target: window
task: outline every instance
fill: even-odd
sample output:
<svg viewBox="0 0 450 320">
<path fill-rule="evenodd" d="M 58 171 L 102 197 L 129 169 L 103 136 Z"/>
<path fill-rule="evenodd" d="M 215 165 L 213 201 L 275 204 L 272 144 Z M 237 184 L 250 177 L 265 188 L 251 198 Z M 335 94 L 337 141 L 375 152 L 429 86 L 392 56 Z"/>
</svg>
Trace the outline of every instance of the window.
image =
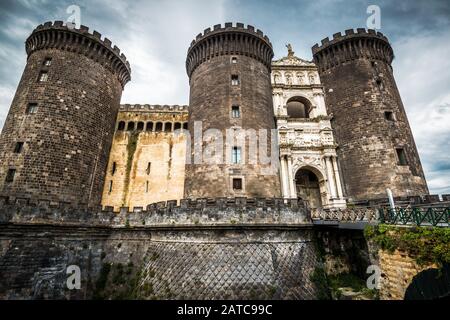
<svg viewBox="0 0 450 320">
<path fill-rule="evenodd" d="M 403 148 L 397 148 L 396 150 L 398 161 L 398 165 L 407 165 L 407 161 L 406 154 Z"/>
<path fill-rule="evenodd" d="M 178 130 L 181 129 L 181 123 L 177 122 L 174 124 L 174 130 Z"/>
<path fill-rule="evenodd" d="M 16 172 L 16 169 L 9 169 L 7 173 L 7 175 L 5 181 L 5 182 L 9 183 L 14 181 L 14 177 Z"/>
<path fill-rule="evenodd" d="M 155 131 L 160 132 L 158 131 L 162 131 L 163 125 L 161 122 L 157 122 L 155 127 Z"/>
<path fill-rule="evenodd" d="M 146 170 L 146 174 L 149 175 L 151 171 L 151 162 L 148 162 L 147 169 Z"/>
<path fill-rule="evenodd" d="M 239 164 L 241 161 L 241 148 L 239 147 L 233 147 L 232 152 L 232 163 L 235 164 Z"/>
<path fill-rule="evenodd" d="M 391 121 L 395 121 L 394 113 L 391 111 L 385 111 L 384 113 L 385 119 Z"/>
<path fill-rule="evenodd" d="M 113 192 L 112 191 L 113 185 L 113 181 L 111 180 L 109 184 L 109 193 Z"/>
<path fill-rule="evenodd" d="M 148 193 L 149 187 L 149 181 L 146 181 L 146 193 Z"/>
<path fill-rule="evenodd" d="M 167 132 L 171 132 L 172 130 L 172 123 L 166 122 L 168 123 L 165 123 L 164 131 Z"/>
<path fill-rule="evenodd" d="M 134 122 L 129 122 L 128 124 L 127 131 L 133 131 L 134 129 Z"/>
<path fill-rule="evenodd" d="M 144 123 L 142 122 L 138 122 L 137 126 L 137 130 L 139 131 L 143 131 L 144 127 Z"/>
<path fill-rule="evenodd" d="M 47 82 L 48 78 L 48 73 L 45 71 L 41 71 L 39 75 L 39 82 Z"/>
<path fill-rule="evenodd" d="M 235 64 L 237 63 L 237 57 L 232 57 L 231 60 L 232 63 Z"/>
<path fill-rule="evenodd" d="M 37 104 L 35 103 L 29 103 L 26 109 L 26 114 L 32 114 L 36 113 L 37 109 Z"/>
<path fill-rule="evenodd" d="M 44 61 L 43 65 L 49 67 L 47 66 L 51 66 L 52 60 L 52 58 L 46 58 Z"/>
<path fill-rule="evenodd" d="M 236 106 L 232 106 L 232 118 L 240 118 L 240 107 L 235 105 Z"/>
<path fill-rule="evenodd" d="M 233 178 L 232 182 L 233 184 L 233 189 L 236 190 L 242 190 L 242 179 L 240 178 Z"/>
<path fill-rule="evenodd" d="M 153 122 L 147 122 L 146 129 L 146 131 L 153 131 Z"/>
<path fill-rule="evenodd" d="M 184 123 L 183 124 L 183 129 L 188 130 L 188 123 L 186 122 Z"/>
<path fill-rule="evenodd" d="M 111 175 L 114 175 L 116 171 L 116 162 L 113 162 L 111 171 Z"/>
<path fill-rule="evenodd" d="M 24 143 L 22 142 L 17 142 L 14 149 L 14 153 L 21 153 L 23 148 Z"/>
<path fill-rule="evenodd" d="M 118 125 L 117 131 L 118 130 L 119 131 L 123 131 L 125 128 L 125 123 L 124 121 L 120 121 Z"/>
<path fill-rule="evenodd" d="M 237 75 L 232 75 L 231 78 L 231 83 L 234 87 L 235 86 L 239 85 L 239 76 Z"/>
</svg>

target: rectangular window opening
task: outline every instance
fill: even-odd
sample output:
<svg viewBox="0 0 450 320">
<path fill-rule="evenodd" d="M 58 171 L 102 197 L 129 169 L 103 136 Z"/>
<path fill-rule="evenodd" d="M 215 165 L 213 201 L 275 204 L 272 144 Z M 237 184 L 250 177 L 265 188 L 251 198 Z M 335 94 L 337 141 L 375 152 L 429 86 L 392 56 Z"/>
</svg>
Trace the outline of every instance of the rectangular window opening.
<svg viewBox="0 0 450 320">
<path fill-rule="evenodd" d="M 111 179 L 109 186 L 109 193 L 111 193 L 113 188 L 113 182 Z"/>
<path fill-rule="evenodd" d="M 242 190 L 242 178 L 233 178 L 233 189 L 236 190 Z"/>
<path fill-rule="evenodd" d="M 237 164 L 241 163 L 241 148 L 239 147 L 233 147 L 232 152 L 232 162 L 233 164 Z"/>
<path fill-rule="evenodd" d="M 240 107 L 236 105 L 234 106 L 232 106 L 232 117 L 235 118 L 240 118 Z"/>
<path fill-rule="evenodd" d="M 237 62 L 237 57 L 232 57 L 231 60 L 233 64 L 236 64 Z"/>
<path fill-rule="evenodd" d="M 394 113 L 391 111 L 385 111 L 384 114 L 386 120 L 391 121 L 395 121 Z"/>
<path fill-rule="evenodd" d="M 114 175 L 116 171 L 117 167 L 117 166 L 116 162 L 113 162 L 111 171 L 111 175 Z"/>
<path fill-rule="evenodd" d="M 149 181 L 146 181 L 146 193 L 148 193 L 149 189 Z"/>
<path fill-rule="evenodd" d="M 21 153 L 23 149 L 24 143 L 25 142 L 17 142 L 14 149 L 14 153 Z"/>
<path fill-rule="evenodd" d="M 32 114 L 36 113 L 37 109 L 37 104 L 35 103 L 29 103 L 27 106 L 26 110 L 26 114 Z"/>
<path fill-rule="evenodd" d="M 44 61 L 43 65 L 46 66 L 51 66 L 52 62 L 52 58 L 46 58 Z"/>
<path fill-rule="evenodd" d="M 398 165 L 406 165 L 408 164 L 407 161 L 405 150 L 402 148 L 397 148 L 396 150 L 398 161 Z"/>
<path fill-rule="evenodd" d="M 39 82 L 47 82 L 48 78 L 48 73 L 45 71 L 41 71 L 39 75 Z"/>
<path fill-rule="evenodd" d="M 14 181 L 15 173 L 16 173 L 16 169 L 9 169 L 7 173 L 7 175 L 5 181 L 8 183 L 10 183 Z"/>
<path fill-rule="evenodd" d="M 151 162 L 148 162 L 148 164 L 146 170 L 146 174 L 149 175 L 151 171 Z"/>
<path fill-rule="evenodd" d="M 239 85 L 239 76 L 237 75 L 231 75 L 231 83 L 234 87 L 235 86 Z"/>
</svg>

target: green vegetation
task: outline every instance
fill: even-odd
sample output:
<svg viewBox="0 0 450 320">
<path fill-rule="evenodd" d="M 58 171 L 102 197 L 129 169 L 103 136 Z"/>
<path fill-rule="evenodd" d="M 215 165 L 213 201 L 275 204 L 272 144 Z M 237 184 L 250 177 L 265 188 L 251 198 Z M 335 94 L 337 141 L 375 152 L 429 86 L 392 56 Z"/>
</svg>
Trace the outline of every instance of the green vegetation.
<svg viewBox="0 0 450 320">
<path fill-rule="evenodd" d="M 408 253 L 419 265 L 424 265 L 433 263 L 440 267 L 446 263 L 450 263 L 450 228 L 428 227 L 413 227 L 409 228 L 392 226 L 381 224 L 380 225 L 367 227 L 364 232 L 366 238 L 379 245 L 381 249 L 391 252 L 398 250 Z"/>
</svg>

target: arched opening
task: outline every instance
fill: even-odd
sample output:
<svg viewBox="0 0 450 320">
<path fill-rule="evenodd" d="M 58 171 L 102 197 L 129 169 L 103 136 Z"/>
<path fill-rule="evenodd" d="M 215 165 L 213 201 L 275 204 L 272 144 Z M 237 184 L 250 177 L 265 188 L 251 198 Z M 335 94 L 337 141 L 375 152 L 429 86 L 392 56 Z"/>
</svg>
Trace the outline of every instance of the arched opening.
<svg viewBox="0 0 450 320">
<path fill-rule="evenodd" d="M 294 118 L 309 118 L 310 116 L 310 112 L 312 107 L 311 102 L 307 99 L 303 97 L 291 97 L 287 102 L 287 113 L 289 117 Z"/>
<path fill-rule="evenodd" d="M 168 122 L 166 123 L 165 124 L 164 131 L 167 132 L 171 132 L 172 130 L 172 123 Z"/>
<path fill-rule="evenodd" d="M 188 123 L 186 122 L 184 123 L 183 124 L 183 129 L 188 130 Z"/>
<path fill-rule="evenodd" d="M 307 200 L 311 208 L 318 208 L 322 207 L 321 193 L 320 188 L 320 182 L 318 176 L 312 171 L 303 167 L 302 169 L 298 170 L 295 176 L 297 195 L 297 197 L 303 200 Z"/>
<path fill-rule="evenodd" d="M 127 131 L 133 131 L 135 127 L 135 123 L 133 122 L 129 122 L 128 124 Z"/>
<path fill-rule="evenodd" d="M 410 284 L 407 288 L 405 293 L 404 300 L 421 300 L 444 299 L 450 299 L 450 264 L 444 264 L 441 270 L 434 268 L 427 269 L 419 273 L 415 276 Z"/>
<path fill-rule="evenodd" d="M 138 122 L 137 125 L 137 130 L 139 131 L 143 131 L 144 127 L 144 123 L 142 122 Z"/>
<path fill-rule="evenodd" d="M 181 129 L 181 123 L 177 122 L 174 124 L 174 130 L 178 130 Z"/>
<path fill-rule="evenodd" d="M 153 131 L 153 122 L 147 122 L 146 127 L 146 131 Z"/>
<path fill-rule="evenodd" d="M 162 131 L 163 127 L 163 123 L 159 122 L 157 122 L 155 126 L 155 131 L 158 132 Z"/>
<path fill-rule="evenodd" d="M 123 131 L 125 128 L 125 123 L 124 121 L 120 121 L 118 124 L 118 126 L 117 130 L 119 131 Z"/>
</svg>

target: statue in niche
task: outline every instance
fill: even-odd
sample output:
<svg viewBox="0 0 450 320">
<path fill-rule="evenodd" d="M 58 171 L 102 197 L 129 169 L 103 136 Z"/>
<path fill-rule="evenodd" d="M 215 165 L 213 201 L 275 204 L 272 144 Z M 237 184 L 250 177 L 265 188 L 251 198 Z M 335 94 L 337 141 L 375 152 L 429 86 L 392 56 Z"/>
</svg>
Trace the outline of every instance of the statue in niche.
<svg viewBox="0 0 450 320">
<path fill-rule="evenodd" d="M 298 82 L 300 85 L 304 84 L 304 79 L 303 74 L 299 73 L 297 74 Z"/>
<path fill-rule="evenodd" d="M 287 74 L 286 77 L 286 81 L 287 85 L 292 85 L 292 78 L 290 74 Z"/>
<path fill-rule="evenodd" d="M 315 78 L 313 74 L 310 74 L 309 76 L 310 84 L 315 84 Z"/>
<path fill-rule="evenodd" d="M 279 83 L 279 78 L 281 77 L 277 74 L 274 74 L 274 83 L 277 84 Z"/>
</svg>

